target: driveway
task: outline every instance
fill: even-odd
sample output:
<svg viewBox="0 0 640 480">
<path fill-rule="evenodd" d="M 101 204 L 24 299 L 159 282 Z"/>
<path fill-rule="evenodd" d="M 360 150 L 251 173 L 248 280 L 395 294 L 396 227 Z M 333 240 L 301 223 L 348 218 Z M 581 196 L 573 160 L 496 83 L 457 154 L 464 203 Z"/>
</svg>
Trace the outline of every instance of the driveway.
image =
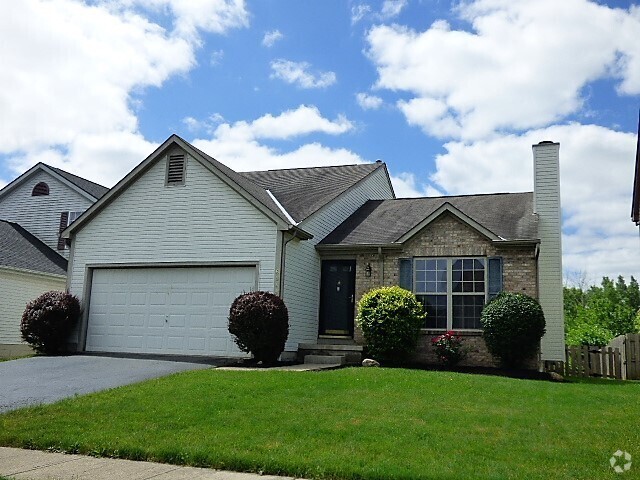
<svg viewBox="0 0 640 480">
<path fill-rule="evenodd" d="M 183 371 L 210 368 L 208 364 L 164 360 L 75 355 L 73 356 L 47 357 L 36 357 L 0 362 L 0 413 L 26 406 L 53 402 L 79 394 L 89 393 L 160 377 Z"/>
</svg>

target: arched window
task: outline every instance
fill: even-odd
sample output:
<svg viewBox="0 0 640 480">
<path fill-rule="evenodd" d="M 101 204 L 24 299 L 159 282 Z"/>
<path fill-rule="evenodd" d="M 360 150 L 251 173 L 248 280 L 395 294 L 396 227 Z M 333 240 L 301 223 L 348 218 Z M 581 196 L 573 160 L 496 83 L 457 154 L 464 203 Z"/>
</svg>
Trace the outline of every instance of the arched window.
<svg viewBox="0 0 640 480">
<path fill-rule="evenodd" d="M 49 187 L 46 182 L 41 182 L 37 184 L 33 188 L 32 192 L 32 196 L 44 196 L 49 195 Z"/>
</svg>

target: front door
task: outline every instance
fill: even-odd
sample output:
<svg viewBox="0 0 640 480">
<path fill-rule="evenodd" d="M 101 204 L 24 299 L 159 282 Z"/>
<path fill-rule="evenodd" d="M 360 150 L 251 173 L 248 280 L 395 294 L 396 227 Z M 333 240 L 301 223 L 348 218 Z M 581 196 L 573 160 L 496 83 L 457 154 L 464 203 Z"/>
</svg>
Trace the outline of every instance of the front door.
<svg viewBox="0 0 640 480">
<path fill-rule="evenodd" d="M 355 260 L 323 260 L 321 272 L 320 335 L 353 335 L 354 306 L 355 294 Z"/>
</svg>

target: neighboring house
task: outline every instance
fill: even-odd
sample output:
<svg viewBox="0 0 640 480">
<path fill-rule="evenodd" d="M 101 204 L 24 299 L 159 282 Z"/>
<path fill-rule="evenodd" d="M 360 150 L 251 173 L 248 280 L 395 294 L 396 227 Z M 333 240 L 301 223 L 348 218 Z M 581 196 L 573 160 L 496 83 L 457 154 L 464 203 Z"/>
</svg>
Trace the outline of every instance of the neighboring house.
<svg viewBox="0 0 640 480">
<path fill-rule="evenodd" d="M 541 345 L 544 360 L 564 360 L 558 162 L 558 144 L 547 142 L 534 146 L 536 165 L 535 193 L 505 194 L 396 200 L 384 163 L 237 173 L 173 135 L 61 234 L 72 241 L 68 286 L 83 301 L 83 320 L 70 341 L 81 351 L 242 356 L 227 332 L 228 306 L 239 293 L 257 289 L 273 291 L 283 297 L 290 314 L 290 331 L 284 357 L 293 357 L 297 352 L 357 354 L 362 337 L 354 327 L 355 305 L 364 291 L 380 285 L 400 284 L 418 294 L 429 312 L 419 354 L 428 361 L 431 335 L 451 327 L 464 332 L 473 347 L 470 363 L 490 364 L 478 324 L 479 311 L 490 296 L 505 288 L 539 297 L 547 316 L 547 332 Z"/>
<path fill-rule="evenodd" d="M 68 248 L 60 238 L 60 233 L 88 208 L 107 192 L 107 188 L 57 168 L 39 162 L 30 169 L 0 190 L 0 219 L 17 223 L 67 259 L 68 257 Z"/>
<path fill-rule="evenodd" d="M 52 290 L 65 290 L 67 260 L 23 228 L 17 224 L 0 220 L 0 289 L 3 299 L 0 309 L 0 358 L 30 353 L 30 347 L 21 341 L 20 322 L 26 304 L 44 292 Z"/>
<path fill-rule="evenodd" d="M 20 340 L 19 325 L 26 303 L 48 290 L 65 290 L 68 249 L 65 241 L 61 239 L 59 233 L 109 189 L 59 169 L 39 163 L 0 190 L 0 241 L 2 248 L 0 255 L 0 290 L 3 295 L 3 301 L 0 305 L 0 354 L 29 350 Z"/>
</svg>

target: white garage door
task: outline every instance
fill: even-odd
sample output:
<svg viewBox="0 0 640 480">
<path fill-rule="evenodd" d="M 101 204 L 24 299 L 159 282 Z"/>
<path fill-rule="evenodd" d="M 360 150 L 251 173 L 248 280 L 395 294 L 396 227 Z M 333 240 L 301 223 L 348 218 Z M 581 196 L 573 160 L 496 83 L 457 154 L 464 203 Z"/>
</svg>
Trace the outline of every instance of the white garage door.
<svg viewBox="0 0 640 480">
<path fill-rule="evenodd" d="M 255 267 L 191 267 L 187 268 L 153 268 L 95 269 L 93 275 L 87 332 L 86 349 L 87 351 L 227 356 L 243 356 L 228 333 L 228 316 L 230 305 L 239 294 L 256 289 Z"/>
</svg>

